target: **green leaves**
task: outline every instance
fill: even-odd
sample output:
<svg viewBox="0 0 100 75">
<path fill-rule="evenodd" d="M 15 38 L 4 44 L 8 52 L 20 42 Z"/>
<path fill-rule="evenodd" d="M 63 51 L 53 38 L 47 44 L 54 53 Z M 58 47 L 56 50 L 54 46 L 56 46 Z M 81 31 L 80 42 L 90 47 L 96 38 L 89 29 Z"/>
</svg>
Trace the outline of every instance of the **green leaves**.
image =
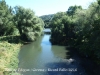
<svg viewBox="0 0 100 75">
<path fill-rule="evenodd" d="M 77 49 L 81 55 L 88 56 L 92 58 L 93 60 L 94 61 L 100 64 L 100 34 L 99 36 L 100 32 L 100 8 L 99 4 L 96 3 L 98 2 L 94 2 L 92 3 L 91 3 L 88 9 L 82 9 L 81 7 L 77 6 L 70 6 L 67 12 L 67 14 L 63 13 L 64 12 L 56 13 L 54 16 L 51 22 L 51 24 L 50 22 L 52 28 L 51 29 L 52 34 L 51 35 L 51 39 L 50 39 L 52 43 L 53 44 L 68 45 Z"/>
<path fill-rule="evenodd" d="M 73 19 L 73 16 L 78 9 L 82 10 L 82 7 L 80 6 L 75 6 L 77 5 L 73 6 L 70 6 L 68 9 L 67 13 L 70 17 L 71 15 Z"/>
<path fill-rule="evenodd" d="M 97 0 L 99 5 L 100 5 L 100 0 Z"/>
<path fill-rule="evenodd" d="M 33 41 L 37 38 L 36 37 L 41 35 L 42 33 L 43 27 L 44 29 L 44 24 L 42 20 L 36 16 L 35 16 L 34 12 L 30 9 L 26 9 L 20 6 L 16 6 L 15 9 L 15 18 L 14 19 L 17 24 L 16 25 L 19 30 L 20 34 L 23 40 L 24 37 L 26 37 L 28 41 Z"/>
<path fill-rule="evenodd" d="M 15 72 L 13 71 L 11 72 L 6 70 L 9 69 L 17 69 L 18 67 L 19 60 L 18 59 L 18 52 L 19 54 L 21 44 L 16 44 L 18 45 L 14 44 L 11 44 L 7 42 L 3 42 L 1 43 L 0 44 L 0 65 L 1 63 L 0 67 L 0 71 L 3 72 L 4 75 L 15 75 Z M 13 73 L 12 74 L 12 72 L 13 72 Z"/>
<path fill-rule="evenodd" d="M 51 42 L 55 44 L 59 44 L 63 45 L 67 43 L 66 42 L 67 40 L 65 39 L 69 38 L 69 34 L 71 34 L 69 30 L 71 28 L 70 24 L 71 25 L 72 20 L 67 16 L 65 12 L 59 12 L 55 14 L 50 24 L 51 28 L 52 26 L 51 33 L 52 31 L 51 38 Z M 63 42 L 63 40 L 64 40 L 64 41 Z"/>
<path fill-rule="evenodd" d="M 5 1 L 6 0 L 2 0 L 1 2 L 0 0 L 0 29 L 1 27 L 0 32 L 0 36 L 3 35 L 12 35 L 14 31 L 15 28 L 13 18 L 12 12 L 12 8 L 7 5 Z"/>
</svg>

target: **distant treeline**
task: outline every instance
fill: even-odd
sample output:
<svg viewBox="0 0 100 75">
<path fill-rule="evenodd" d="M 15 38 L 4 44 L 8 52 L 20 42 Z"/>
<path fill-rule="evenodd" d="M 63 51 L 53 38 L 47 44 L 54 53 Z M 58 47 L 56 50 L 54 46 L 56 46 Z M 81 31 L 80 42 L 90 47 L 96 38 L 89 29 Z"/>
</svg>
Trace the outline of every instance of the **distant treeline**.
<svg viewBox="0 0 100 75">
<path fill-rule="evenodd" d="M 54 15 L 55 14 L 51 14 L 47 15 L 40 16 L 40 17 L 44 22 L 44 28 L 50 28 L 50 22 L 51 22 Z"/>
</svg>

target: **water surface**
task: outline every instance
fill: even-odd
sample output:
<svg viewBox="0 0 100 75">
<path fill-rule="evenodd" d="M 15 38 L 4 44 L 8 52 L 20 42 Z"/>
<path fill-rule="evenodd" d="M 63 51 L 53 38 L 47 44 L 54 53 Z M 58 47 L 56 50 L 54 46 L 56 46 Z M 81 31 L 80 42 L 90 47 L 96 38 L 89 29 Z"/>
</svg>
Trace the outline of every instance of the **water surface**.
<svg viewBox="0 0 100 75">
<path fill-rule="evenodd" d="M 49 34 L 45 34 L 45 35 L 40 37 L 37 41 L 33 42 L 33 43 L 22 46 L 21 50 L 19 54 L 19 72 L 23 75 L 86 75 L 83 73 L 84 74 L 79 74 L 83 72 L 83 71 L 78 64 L 79 63 L 75 63 L 74 61 L 74 64 L 69 61 L 69 59 L 65 59 L 67 55 L 66 56 L 67 49 L 66 51 L 65 46 L 63 46 L 51 45 L 50 41 L 49 40 L 50 36 Z M 73 72 L 72 70 L 70 71 L 68 70 L 73 69 Z"/>
</svg>

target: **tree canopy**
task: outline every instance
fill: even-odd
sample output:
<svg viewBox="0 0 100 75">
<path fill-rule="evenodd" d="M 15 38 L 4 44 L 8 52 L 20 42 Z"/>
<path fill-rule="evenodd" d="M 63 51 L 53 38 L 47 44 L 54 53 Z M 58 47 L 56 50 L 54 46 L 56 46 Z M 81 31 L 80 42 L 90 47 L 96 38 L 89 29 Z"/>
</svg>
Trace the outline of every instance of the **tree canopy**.
<svg viewBox="0 0 100 75">
<path fill-rule="evenodd" d="M 7 5 L 5 1 L 6 0 L 2 0 L 1 2 L 0 0 L 0 36 L 9 35 L 14 35 L 19 34 L 24 41 L 32 41 L 37 40 L 35 39 L 43 33 L 44 32 L 42 32 L 44 28 L 44 22 L 39 17 L 35 16 L 35 12 L 34 14 L 33 10 L 24 8 L 25 7 L 19 6 L 15 6 L 13 9 L 12 7 Z"/>
<path fill-rule="evenodd" d="M 99 0 L 96 2 L 91 3 L 89 7 L 87 8 L 89 9 L 82 9 L 82 7 L 80 6 L 70 6 L 67 12 L 66 13 L 64 12 L 56 13 L 53 18 L 50 24 L 51 24 L 51 37 L 50 42 L 51 40 L 52 44 L 69 45 L 69 46 L 74 48 L 77 49 L 80 54 L 86 56 L 90 57 L 96 62 L 100 64 L 100 49 L 99 51 L 100 47 L 99 45 L 100 43 L 100 36 L 97 34 L 100 34 L 100 4 Z"/>
<path fill-rule="evenodd" d="M 15 9 L 15 13 L 14 11 L 15 15 L 14 18 L 15 24 L 19 31 L 21 36 L 23 37 L 21 38 L 26 37 L 26 39 L 28 39 L 29 41 L 33 41 L 37 38 L 36 37 L 41 35 L 42 33 L 43 27 L 44 29 L 44 24 L 42 20 L 36 16 L 35 17 L 35 13 L 30 9 L 26 9 L 20 6 L 16 6 Z"/>
<path fill-rule="evenodd" d="M 9 35 L 13 34 L 14 30 L 16 27 L 14 25 L 12 12 L 12 8 L 7 5 L 5 1 L 5 0 L 1 1 L 0 2 L 0 35 Z"/>
</svg>

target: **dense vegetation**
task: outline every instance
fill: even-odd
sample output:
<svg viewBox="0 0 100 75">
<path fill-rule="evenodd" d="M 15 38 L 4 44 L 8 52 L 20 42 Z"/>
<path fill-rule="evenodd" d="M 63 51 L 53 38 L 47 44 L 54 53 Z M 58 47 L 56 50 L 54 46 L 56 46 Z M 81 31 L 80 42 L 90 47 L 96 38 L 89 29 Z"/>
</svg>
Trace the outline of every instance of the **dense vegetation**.
<svg viewBox="0 0 100 75">
<path fill-rule="evenodd" d="M 67 12 L 59 12 L 55 14 L 49 15 L 45 15 L 40 17 L 40 18 L 35 15 L 34 11 L 30 10 L 32 9 L 27 9 L 21 6 L 16 6 L 13 8 L 7 5 L 5 1 L 6 0 L 0 0 L 0 74 L 9 75 L 14 75 L 14 73 L 5 70 L 8 68 L 16 69 L 18 66 L 18 53 L 20 49 L 21 43 L 35 41 L 37 37 L 41 36 L 43 32 L 44 27 L 47 28 L 51 28 L 51 37 L 50 42 L 51 40 L 52 44 L 65 45 L 72 47 L 76 49 L 77 49 L 80 54 L 90 58 L 97 63 L 100 64 L 100 34 L 100 0 L 96 0 L 98 1 L 96 2 L 91 3 L 88 9 L 84 9 L 80 6 L 70 6 Z M 44 25 L 45 23 L 45 27 Z"/>
<path fill-rule="evenodd" d="M 1 27 L 0 32 L 0 36 L 13 35 L 19 34 L 23 39 L 23 36 L 25 40 L 26 38 L 25 42 L 26 40 L 29 41 L 33 41 L 39 36 L 42 34 L 42 31 L 44 27 L 44 22 L 39 17 L 35 16 L 35 14 L 31 9 L 27 9 L 21 6 L 16 6 L 13 8 L 9 7 L 6 3 L 5 0 L 1 0 L 3 1 L 0 1 L 0 29 Z"/>
<path fill-rule="evenodd" d="M 44 15 L 39 17 L 44 21 L 44 28 L 50 28 L 51 27 L 50 24 L 51 21 L 54 15 L 55 14 L 52 14 L 48 15 Z"/>
<path fill-rule="evenodd" d="M 15 8 L 15 12 L 13 13 L 15 13 L 14 17 L 14 21 L 17 28 L 18 29 L 22 39 L 23 39 L 24 36 L 24 39 L 30 41 L 34 41 L 37 37 L 41 35 L 44 27 L 44 23 L 43 23 L 42 19 L 41 19 L 36 16 L 35 16 L 34 12 L 30 9 L 26 9 L 20 6 L 16 6 Z"/>
<path fill-rule="evenodd" d="M 50 24 L 51 28 L 51 33 L 52 31 L 50 42 L 51 40 L 52 44 L 69 45 L 69 46 L 74 48 L 77 49 L 80 54 L 85 56 L 88 57 L 92 58 L 96 63 L 100 64 L 100 34 L 99 36 L 100 32 L 100 1 L 95 2 L 91 3 L 89 7 L 87 8 L 89 9 L 82 9 L 82 7 L 80 6 L 70 6 L 67 12 L 59 12 L 55 14 Z"/>
<path fill-rule="evenodd" d="M 5 4 L 7 3 L 4 1 L 0 1 L 0 36 L 5 35 L 9 35 L 13 34 L 15 27 L 13 20 L 12 8 Z"/>
<path fill-rule="evenodd" d="M 5 1 L 6 0 L 0 0 L 0 75 L 20 75 L 14 72 L 17 72 L 15 70 L 13 73 L 13 71 L 7 71 L 7 69 L 10 70 L 9 69 L 13 70 L 13 69 L 17 70 L 18 64 L 18 52 L 19 54 L 21 44 L 23 44 L 25 42 L 30 42 L 35 41 L 37 37 L 41 36 L 44 33 L 42 32 L 44 28 L 44 23 L 41 18 L 40 18 L 34 15 L 36 14 L 30 9 L 27 9 L 21 6 L 16 6 L 13 8 L 7 5 Z"/>
<path fill-rule="evenodd" d="M 19 61 L 18 58 L 18 52 L 19 54 L 21 44 L 11 44 L 5 41 L 5 42 L 0 43 L 0 75 L 4 75 L 2 74 L 7 75 L 16 75 L 14 74 L 18 75 L 18 72 L 17 74 L 15 70 L 13 73 L 14 68 L 15 69 L 17 70 Z"/>
</svg>

